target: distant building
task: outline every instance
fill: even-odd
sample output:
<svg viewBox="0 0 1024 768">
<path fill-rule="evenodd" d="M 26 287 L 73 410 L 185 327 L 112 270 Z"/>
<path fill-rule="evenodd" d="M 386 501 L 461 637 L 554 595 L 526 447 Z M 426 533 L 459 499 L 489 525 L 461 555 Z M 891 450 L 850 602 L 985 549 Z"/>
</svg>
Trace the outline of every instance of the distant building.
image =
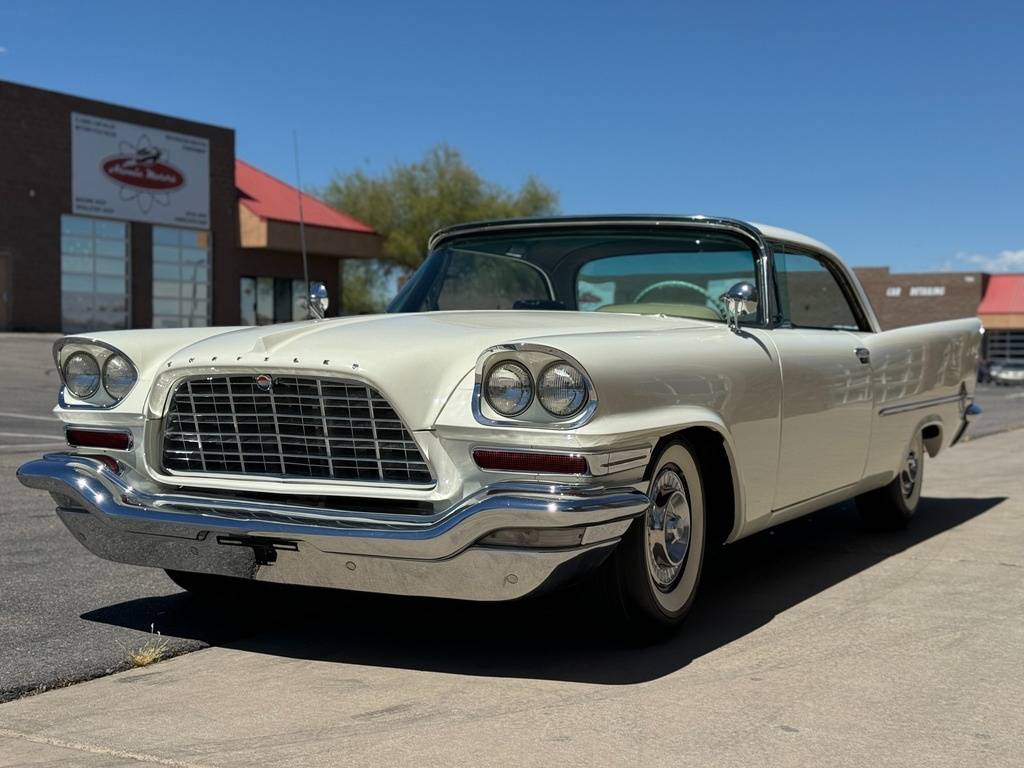
<svg viewBox="0 0 1024 768">
<path fill-rule="evenodd" d="M 300 301 L 306 294 L 299 243 L 298 190 L 235 158 L 234 130 L 0 81 L 0 330 L 75 332 L 116 328 L 195 326 L 277 322 L 305 316 Z M 338 313 L 340 259 L 380 257 L 380 238 L 371 228 L 307 195 L 303 197 L 310 279 L 326 283 L 332 300 L 329 315 Z"/>
<path fill-rule="evenodd" d="M 983 299 L 978 309 L 978 313 L 986 329 L 986 355 L 991 361 L 1008 360 L 1016 360 L 1024 362 L 1024 274 L 1001 274 L 991 276 Z"/>
<path fill-rule="evenodd" d="M 887 329 L 962 317 L 975 317 L 985 289 L 987 275 L 980 272 L 891 273 L 888 267 L 858 267 L 854 269 L 868 296 L 883 329 Z"/>
<path fill-rule="evenodd" d="M 854 270 L 866 291 L 883 329 L 972 316 L 980 317 L 986 330 L 982 355 L 994 361 L 1012 359 L 1024 361 L 1024 275 L 992 274 L 981 272 L 951 272 L 891 273 L 888 267 L 859 267 Z"/>
</svg>

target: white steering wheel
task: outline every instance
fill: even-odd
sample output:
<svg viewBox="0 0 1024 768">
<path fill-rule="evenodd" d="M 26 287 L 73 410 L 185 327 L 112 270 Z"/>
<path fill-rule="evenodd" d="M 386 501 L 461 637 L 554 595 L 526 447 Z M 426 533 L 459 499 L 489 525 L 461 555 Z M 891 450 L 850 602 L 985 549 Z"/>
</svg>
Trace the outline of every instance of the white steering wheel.
<svg viewBox="0 0 1024 768">
<path fill-rule="evenodd" d="M 678 287 L 691 289 L 705 296 L 708 307 L 717 311 L 724 317 L 724 310 L 719 300 L 703 287 L 694 283 L 677 279 L 671 279 L 657 282 L 641 290 L 634 299 L 634 303 L 642 303 L 643 298 L 658 289 L 670 287 Z"/>
</svg>

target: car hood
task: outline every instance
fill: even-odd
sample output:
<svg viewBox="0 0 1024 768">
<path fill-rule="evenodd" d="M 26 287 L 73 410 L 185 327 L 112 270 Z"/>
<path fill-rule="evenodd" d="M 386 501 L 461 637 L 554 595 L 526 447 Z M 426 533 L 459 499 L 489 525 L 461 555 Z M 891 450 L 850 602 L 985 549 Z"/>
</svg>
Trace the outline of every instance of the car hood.
<svg viewBox="0 0 1024 768">
<path fill-rule="evenodd" d="M 708 328 L 711 323 L 674 317 L 554 311 L 474 311 L 417 313 L 363 316 L 240 329 L 210 336 L 180 349 L 162 365 L 159 378 L 169 382 L 194 369 L 196 373 L 264 370 L 273 373 L 290 370 L 306 375 L 321 373 L 332 376 L 349 376 L 366 382 L 385 394 L 412 429 L 428 429 L 455 388 L 472 371 L 482 351 L 497 344 L 528 341 L 559 347 L 558 338 L 586 334 L 694 328 Z"/>
</svg>

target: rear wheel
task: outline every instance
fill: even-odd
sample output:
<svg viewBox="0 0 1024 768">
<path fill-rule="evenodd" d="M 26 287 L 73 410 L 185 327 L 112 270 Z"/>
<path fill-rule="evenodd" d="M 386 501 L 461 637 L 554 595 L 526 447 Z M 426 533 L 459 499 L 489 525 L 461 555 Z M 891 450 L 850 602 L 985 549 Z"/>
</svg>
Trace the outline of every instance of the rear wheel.
<svg viewBox="0 0 1024 768">
<path fill-rule="evenodd" d="M 630 634 L 637 637 L 650 637 L 665 633 L 681 623 L 693 605 L 702 572 L 705 549 L 706 518 L 703 488 L 695 451 L 682 439 L 665 446 L 653 465 L 648 494 L 653 502 L 645 515 L 634 522 L 603 568 L 598 584 L 602 601 L 619 624 Z"/>
<path fill-rule="evenodd" d="M 874 527 L 885 529 L 899 529 L 907 526 L 917 509 L 920 499 L 924 476 L 924 462 L 925 456 L 922 433 L 918 432 L 907 448 L 896 476 L 890 483 L 883 487 L 858 496 L 856 500 L 859 511 L 864 519 Z"/>
</svg>

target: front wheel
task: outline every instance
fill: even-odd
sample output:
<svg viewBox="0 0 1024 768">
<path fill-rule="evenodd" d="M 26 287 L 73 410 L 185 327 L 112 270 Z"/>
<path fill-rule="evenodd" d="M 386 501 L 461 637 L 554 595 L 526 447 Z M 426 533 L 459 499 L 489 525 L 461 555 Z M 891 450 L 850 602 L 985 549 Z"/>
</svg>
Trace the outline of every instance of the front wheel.
<svg viewBox="0 0 1024 768">
<path fill-rule="evenodd" d="M 919 504 L 924 478 L 924 464 L 925 456 L 922 433 L 918 432 L 914 437 L 906 450 L 896 477 L 886 486 L 861 495 L 856 498 L 857 507 L 862 516 L 871 526 L 882 529 L 898 529 L 905 528 L 912 518 Z"/>
<path fill-rule="evenodd" d="M 648 494 L 653 503 L 645 514 L 634 522 L 603 568 L 598 587 L 601 591 L 601 599 L 630 634 L 646 638 L 663 634 L 681 623 L 693 605 L 702 573 L 705 549 L 706 515 L 701 477 L 695 451 L 682 439 L 667 445 L 652 466 Z"/>
</svg>

